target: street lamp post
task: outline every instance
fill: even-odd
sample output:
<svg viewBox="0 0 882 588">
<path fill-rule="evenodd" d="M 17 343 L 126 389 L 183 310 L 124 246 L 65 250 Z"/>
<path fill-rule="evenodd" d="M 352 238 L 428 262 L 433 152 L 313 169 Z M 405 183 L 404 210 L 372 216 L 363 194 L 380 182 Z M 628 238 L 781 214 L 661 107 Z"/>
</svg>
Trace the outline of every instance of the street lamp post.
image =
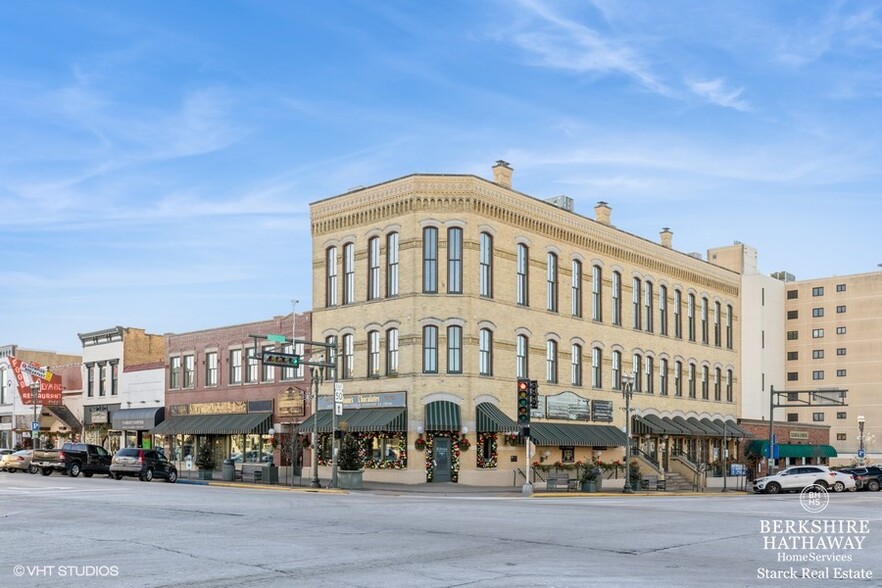
<svg viewBox="0 0 882 588">
<path fill-rule="evenodd" d="M 37 421 L 37 405 L 40 387 L 40 385 L 38 382 L 34 382 L 31 386 L 33 410 L 34 412 L 33 422 L 35 423 L 39 421 Z M 36 445 L 39 431 L 34 431 L 34 426 L 32 423 L 32 429 L 31 433 L 32 439 L 32 449 L 37 449 Z"/>
<path fill-rule="evenodd" d="M 630 401 L 633 394 L 633 389 L 635 381 L 635 373 L 622 375 L 622 393 L 625 401 L 626 423 L 625 474 L 625 485 L 623 491 L 625 493 L 634 493 L 631 487 L 630 474 L 630 460 L 631 454 L 630 449 Z"/>
<path fill-rule="evenodd" d="M 859 436 L 859 463 L 862 467 L 865 462 L 864 430 L 865 422 L 865 418 L 862 414 L 858 416 Z"/>
<path fill-rule="evenodd" d="M 318 472 L 318 430 L 317 426 L 318 418 L 318 409 L 319 387 L 322 381 L 323 368 L 315 366 L 311 368 L 311 377 L 314 390 L 313 401 L 313 422 L 312 445 L 312 464 L 313 474 L 310 488 L 321 488 Z M 317 361 L 314 357 L 312 361 Z"/>
</svg>

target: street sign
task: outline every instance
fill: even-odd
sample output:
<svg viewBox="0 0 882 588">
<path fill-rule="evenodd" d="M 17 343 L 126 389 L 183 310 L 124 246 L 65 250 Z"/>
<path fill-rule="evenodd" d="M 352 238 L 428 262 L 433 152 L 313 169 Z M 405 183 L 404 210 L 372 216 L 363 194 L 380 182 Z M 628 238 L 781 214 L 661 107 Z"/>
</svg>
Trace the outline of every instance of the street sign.
<svg viewBox="0 0 882 588">
<path fill-rule="evenodd" d="M 865 456 L 865 450 L 863 449 L 859 449 L 857 453 L 857 457 L 861 459 L 863 459 Z"/>
<path fill-rule="evenodd" d="M 335 414 L 338 416 L 342 416 L 343 412 L 343 403 L 341 402 L 335 402 Z"/>
<path fill-rule="evenodd" d="M 41 431 L 40 430 L 40 423 L 37 421 L 32 421 L 31 426 L 31 430 L 35 432 Z"/>
<path fill-rule="evenodd" d="M 283 335 L 275 334 L 270 334 L 265 336 L 266 340 L 274 342 L 284 343 L 287 342 L 287 337 Z"/>
<path fill-rule="evenodd" d="M 298 367 L 300 364 L 301 355 L 283 353 L 271 351 L 262 351 L 261 360 L 264 364 L 285 367 Z"/>
<path fill-rule="evenodd" d="M 335 402 L 342 403 L 344 399 L 343 390 L 335 390 L 334 399 L 335 397 Z"/>
<path fill-rule="evenodd" d="M 334 387 L 335 391 L 343 391 L 344 389 L 344 385 L 342 382 L 338 382 L 334 384 Z"/>
</svg>

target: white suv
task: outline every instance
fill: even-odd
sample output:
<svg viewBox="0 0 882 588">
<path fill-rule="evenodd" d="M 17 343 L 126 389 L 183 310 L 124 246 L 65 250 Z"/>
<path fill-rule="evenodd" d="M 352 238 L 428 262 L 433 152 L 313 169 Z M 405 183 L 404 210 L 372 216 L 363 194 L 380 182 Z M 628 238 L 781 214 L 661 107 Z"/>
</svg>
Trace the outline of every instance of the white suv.
<svg viewBox="0 0 882 588">
<path fill-rule="evenodd" d="M 837 481 L 836 473 L 825 466 L 811 465 L 789 467 L 772 475 L 756 479 L 753 483 L 754 492 L 761 493 L 776 494 L 789 491 L 799 491 L 806 487 L 816 484 L 825 488 L 833 487 Z"/>
</svg>

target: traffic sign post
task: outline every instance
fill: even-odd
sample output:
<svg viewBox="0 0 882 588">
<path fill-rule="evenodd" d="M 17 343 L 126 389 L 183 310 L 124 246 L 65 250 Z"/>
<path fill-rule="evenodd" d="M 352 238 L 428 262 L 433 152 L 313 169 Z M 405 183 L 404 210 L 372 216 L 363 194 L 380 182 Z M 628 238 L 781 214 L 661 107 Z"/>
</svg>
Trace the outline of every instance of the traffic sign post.
<svg viewBox="0 0 882 588">
<path fill-rule="evenodd" d="M 31 426 L 31 431 L 35 432 L 39 432 L 40 430 L 40 423 L 37 421 L 32 421 Z"/>
</svg>

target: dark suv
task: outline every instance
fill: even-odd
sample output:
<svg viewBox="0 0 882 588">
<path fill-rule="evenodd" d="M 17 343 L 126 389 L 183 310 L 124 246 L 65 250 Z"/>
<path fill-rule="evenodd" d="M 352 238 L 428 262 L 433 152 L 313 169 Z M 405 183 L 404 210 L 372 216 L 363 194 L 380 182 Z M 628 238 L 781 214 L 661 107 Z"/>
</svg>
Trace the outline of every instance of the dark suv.
<svg viewBox="0 0 882 588">
<path fill-rule="evenodd" d="M 841 471 L 852 474 L 856 481 L 858 490 L 879 491 L 882 486 L 882 469 L 878 466 L 866 466 L 864 467 L 857 467 L 845 468 Z"/>
<path fill-rule="evenodd" d="M 119 450 L 113 457 L 110 467 L 110 473 L 116 480 L 121 480 L 123 476 L 138 476 L 141 481 L 149 482 L 155 477 L 163 478 L 168 482 L 173 483 L 177 480 L 178 474 L 175 466 L 165 458 L 161 452 L 151 449 L 125 448 Z"/>
</svg>

